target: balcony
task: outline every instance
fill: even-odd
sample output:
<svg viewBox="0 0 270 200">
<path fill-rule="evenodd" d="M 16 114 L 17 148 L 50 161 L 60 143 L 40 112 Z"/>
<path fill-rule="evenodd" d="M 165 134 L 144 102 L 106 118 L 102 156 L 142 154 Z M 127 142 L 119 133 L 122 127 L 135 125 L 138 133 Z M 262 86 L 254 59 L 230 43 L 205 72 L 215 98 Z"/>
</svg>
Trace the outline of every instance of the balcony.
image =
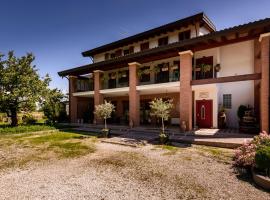
<svg viewBox="0 0 270 200">
<path fill-rule="evenodd" d="M 94 83 L 92 78 L 88 78 L 84 77 L 86 78 L 81 78 L 77 79 L 76 86 L 76 92 L 78 92 L 93 91 L 94 89 Z"/>
<path fill-rule="evenodd" d="M 102 89 L 111 89 L 115 88 L 128 87 L 129 85 L 129 71 L 126 69 L 122 70 L 120 70 L 116 72 L 107 73 L 103 74 L 102 79 Z"/>
</svg>

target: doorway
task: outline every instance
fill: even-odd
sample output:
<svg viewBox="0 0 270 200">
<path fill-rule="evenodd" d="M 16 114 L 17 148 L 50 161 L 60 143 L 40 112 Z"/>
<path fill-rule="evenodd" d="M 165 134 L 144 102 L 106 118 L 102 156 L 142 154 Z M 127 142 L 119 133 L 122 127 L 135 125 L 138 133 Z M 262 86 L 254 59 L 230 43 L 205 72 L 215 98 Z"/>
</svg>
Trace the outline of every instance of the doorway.
<svg viewBox="0 0 270 200">
<path fill-rule="evenodd" d="M 201 128 L 210 128 L 212 127 L 213 115 L 212 117 L 213 105 L 213 101 L 211 100 L 196 100 L 196 122 L 198 127 Z"/>
</svg>

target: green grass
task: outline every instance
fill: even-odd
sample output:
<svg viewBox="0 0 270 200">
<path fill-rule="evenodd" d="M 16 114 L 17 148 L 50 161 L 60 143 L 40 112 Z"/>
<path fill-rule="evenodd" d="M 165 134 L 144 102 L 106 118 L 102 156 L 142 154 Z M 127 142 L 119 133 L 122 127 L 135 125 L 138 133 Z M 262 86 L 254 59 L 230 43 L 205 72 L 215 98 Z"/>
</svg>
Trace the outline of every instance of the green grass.
<svg viewBox="0 0 270 200">
<path fill-rule="evenodd" d="M 0 135 L 0 149 L 1 155 L 6 158 L 0 162 L 0 170 L 2 169 L 14 167 L 21 167 L 32 162 L 36 162 L 40 161 L 67 158 L 73 158 L 85 155 L 91 153 L 95 152 L 96 148 L 95 144 L 97 141 L 96 137 L 83 134 L 76 133 L 70 132 L 54 131 L 56 132 L 31 133 L 13 134 Z"/>
<path fill-rule="evenodd" d="M 95 152 L 96 149 L 95 149 L 94 145 L 85 145 L 80 142 L 63 142 L 65 143 L 59 142 L 54 142 L 48 147 L 51 148 L 55 151 L 54 152 L 58 153 L 60 157 L 69 158 L 73 158 L 79 156 L 86 155 L 86 154 Z"/>
<path fill-rule="evenodd" d="M 11 126 L 5 123 L 6 124 L 0 124 L 0 135 L 15 134 L 31 132 L 46 131 L 50 130 L 63 129 L 74 128 L 74 126 L 65 125 L 57 124 L 56 124 L 52 126 L 43 124 L 27 125 L 21 125 L 14 127 Z"/>
<path fill-rule="evenodd" d="M 232 150 L 221 148 L 216 147 L 202 146 L 196 146 L 195 148 L 199 151 L 201 155 L 205 155 L 207 154 L 214 158 L 215 158 L 219 161 L 229 164 L 232 160 L 233 155 L 234 155 Z"/>
<path fill-rule="evenodd" d="M 78 134 L 71 133 L 59 132 L 55 132 L 57 133 L 52 133 L 44 135 L 43 135 L 36 137 L 29 138 L 26 140 L 28 140 L 33 144 L 40 144 L 53 142 L 57 142 L 66 140 L 71 139 L 83 139 L 85 136 Z"/>
<path fill-rule="evenodd" d="M 157 144 L 156 149 L 161 149 L 166 150 L 166 152 L 162 154 L 165 155 L 174 155 L 178 152 L 179 148 L 177 147 L 176 147 L 169 145 L 158 145 Z"/>
<path fill-rule="evenodd" d="M 7 126 L 9 125 L 3 125 L 5 126 L 0 126 L 0 135 L 13 134 L 23 133 L 30 132 L 44 131 L 49 130 L 55 130 L 56 128 L 52 126 L 40 125 L 23 125 L 15 127 Z"/>
</svg>

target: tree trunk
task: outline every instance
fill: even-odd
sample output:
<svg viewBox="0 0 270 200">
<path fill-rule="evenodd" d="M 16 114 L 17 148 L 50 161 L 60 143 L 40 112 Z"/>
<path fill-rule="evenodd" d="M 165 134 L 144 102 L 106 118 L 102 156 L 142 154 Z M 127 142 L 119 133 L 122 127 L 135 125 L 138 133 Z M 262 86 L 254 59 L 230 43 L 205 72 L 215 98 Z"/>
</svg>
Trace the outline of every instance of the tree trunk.
<svg viewBox="0 0 270 200">
<path fill-rule="evenodd" d="M 162 117 L 162 131 L 164 134 L 165 130 L 164 125 L 164 121 Z"/>
<path fill-rule="evenodd" d="M 107 127 L 106 118 L 104 119 L 105 125 L 105 129 L 107 129 Z"/>
<path fill-rule="evenodd" d="M 18 124 L 17 114 L 17 110 L 15 109 L 11 109 L 11 126 L 17 126 Z"/>
</svg>

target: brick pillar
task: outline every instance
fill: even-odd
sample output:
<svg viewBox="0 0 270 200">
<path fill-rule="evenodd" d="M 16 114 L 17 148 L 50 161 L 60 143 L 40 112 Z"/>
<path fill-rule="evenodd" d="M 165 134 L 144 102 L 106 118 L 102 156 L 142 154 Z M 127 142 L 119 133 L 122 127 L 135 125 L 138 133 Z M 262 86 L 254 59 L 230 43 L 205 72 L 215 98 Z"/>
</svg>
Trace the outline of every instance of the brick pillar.
<svg viewBox="0 0 270 200">
<path fill-rule="evenodd" d="M 270 34 L 270 33 L 266 33 L 261 35 L 259 40 L 261 43 L 261 69 L 262 73 L 261 82 L 260 106 L 261 124 L 261 130 L 269 132 L 269 46 L 270 38 L 269 40 Z"/>
<path fill-rule="evenodd" d="M 260 118 L 260 84 L 261 80 L 254 80 L 254 109 L 255 115 L 258 121 Z M 261 45 L 258 39 L 255 39 L 254 42 L 254 73 L 261 73 L 261 60 L 260 56 L 261 52 Z"/>
<path fill-rule="evenodd" d="M 123 104 L 121 100 L 117 100 L 116 111 L 116 116 L 120 118 L 123 116 Z"/>
<path fill-rule="evenodd" d="M 184 121 L 185 121 L 187 126 L 187 130 L 191 130 L 192 128 L 192 89 L 191 85 L 192 75 L 192 58 L 193 54 L 191 50 L 187 51 L 179 52 L 180 58 L 180 126 L 183 120 Z"/>
<path fill-rule="evenodd" d="M 129 122 L 130 126 L 139 126 L 140 124 L 140 97 L 139 93 L 136 88 L 138 80 L 137 75 L 137 67 L 141 65 L 140 64 L 136 62 L 132 62 L 134 63 L 129 63 Z"/>
<path fill-rule="evenodd" d="M 100 92 L 101 88 L 102 90 L 101 83 L 101 75 L 103 72 L 99 70 L 95 70 L 97 71 L 94 71 L 94 106 L 99 105 L 103 103 L 103 96 Z M 98 119 L 95 115 L 95 122 L 100 124 L 104 122 L 103 121 L 102 119 Z"/>
<path fill-rule="evenodd" d="M 78 104 L 77 97 L 73 96 L 73 93 L 76 92 L 77 82 L 77 77 L 73 76 L 69 76 L 69 114 L 70 122 L 73 123 L 77 123 L 77 108 Z"/>
</svg>

